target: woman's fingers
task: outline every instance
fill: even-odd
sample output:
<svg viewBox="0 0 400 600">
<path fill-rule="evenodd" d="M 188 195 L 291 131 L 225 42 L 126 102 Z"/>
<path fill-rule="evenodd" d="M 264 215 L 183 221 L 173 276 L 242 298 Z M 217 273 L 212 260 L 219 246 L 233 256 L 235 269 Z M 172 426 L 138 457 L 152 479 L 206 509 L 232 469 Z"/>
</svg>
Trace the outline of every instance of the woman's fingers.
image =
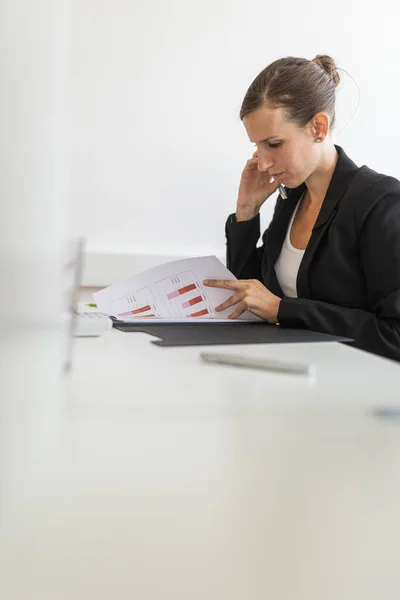
<svg viewBox="0 0 400 600">
<path fill-rule="evenodd" d="M 249 284 L 247 281 L 233 280 L 204 280 L 203 285 L 210 287 L 221 288 L 236 291 L 240 291 Z"/>
<path fill-rule="evenodd" d="M 259 317 L 262 310 L 262 306 L 265 301 L 264 294 L 271 294 L 259 280 L 203 280 L 204 286 L 226 289 L 236 292 L 220 305 L 215 308 L 216 312 L 221 312 L 235 305 L 238 305 L 233 313 L 227 317 L 230 319 L 237 319 L 243 312 L 248 311 L 252 312 Z"/>
<path fill-rule="evenodd" d="M 248 159 L 245 166 L 245 169 L 253 169 L 258 166 L 258 159 L 256 158 L 250 158 L 252 159 Z"/>
<path fill-rule="evenodd" d="M 242 315 L 248 309 L 245 307 L 243 302 L 241 302 L 232 314 L 228 316 L 228 319 L 235 319 Z"/>
<path fill-rule="evenodd" d="M 244 299 L 245 295 L 245 291 L 240 293 L 232 295 L 229 299 L 222 304 L 218 306 L 214 309 L 218 312 L 225 310 L 230 307 L 233 306 Z"/>
</svg>

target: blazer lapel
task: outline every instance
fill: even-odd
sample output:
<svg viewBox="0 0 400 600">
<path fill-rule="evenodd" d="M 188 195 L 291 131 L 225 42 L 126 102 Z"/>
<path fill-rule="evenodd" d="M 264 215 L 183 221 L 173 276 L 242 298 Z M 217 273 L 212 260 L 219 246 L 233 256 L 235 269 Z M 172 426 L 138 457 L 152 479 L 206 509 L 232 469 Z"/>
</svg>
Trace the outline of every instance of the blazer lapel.
<svg viewBox="0 0 400 600">
<path fill-rule="evenodd" d="M 297 291 L 299 297 L 309 298 L 310 294 L 308 276 L 309 267 L 321 241 L 336 213 L 338 206 L 350 183 L 358 171 L 358 167 L 345 153 L 341 147 L 335 146 L 339 156 L 336 166 L 318 217 L 312 231 L 312 234 L 304 254 L 299 270 L 297 278 Z"/>
</svg>

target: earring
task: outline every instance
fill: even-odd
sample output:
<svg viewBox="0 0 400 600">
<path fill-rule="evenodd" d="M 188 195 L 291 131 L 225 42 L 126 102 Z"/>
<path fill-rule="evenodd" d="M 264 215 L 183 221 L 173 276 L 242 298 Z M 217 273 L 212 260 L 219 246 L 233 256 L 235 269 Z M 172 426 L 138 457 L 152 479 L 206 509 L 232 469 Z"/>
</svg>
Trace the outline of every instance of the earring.
<svg viewBox="0 0 400 600">
<path fill-rule="evenodd" d="M 322 140 L 319 138 L 315 141 L 317 141 L 317 143 L 321 143 Z"/>
</svg>

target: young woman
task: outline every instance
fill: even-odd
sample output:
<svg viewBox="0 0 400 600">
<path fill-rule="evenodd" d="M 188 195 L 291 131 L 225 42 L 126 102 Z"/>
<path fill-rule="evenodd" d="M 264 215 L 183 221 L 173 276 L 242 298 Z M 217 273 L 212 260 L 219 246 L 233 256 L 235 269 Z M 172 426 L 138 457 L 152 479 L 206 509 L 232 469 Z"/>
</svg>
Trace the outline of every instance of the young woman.
<svg viewBox="0 0 400 600">
<path fill-rule="evenodd" d="M 217 310 L 235 307 L 230 318 L 236 318 L 247 309 L 270 323 L 279 323 L 281 327 L 302 328 L 352 338 L 356 347 L 400 361 L 400 182 L 395 178 L 380 174 L 365 166 L 359 168 L 332 139 L 335 116 L 335 89 L 340 80 L 334 61 L 328 56 L 318 56 L 313 60 L 288 57 L 272 63 L 257 76 L 246 93 L 240 115 L 250 139 L 256 146 L 256 151 L 243 170 L 235 213 L 229 217 L 226 225 L 227 247 L 227 266 L 240 281 L 208 281 L 208 285 L 232 290 L 234 295 Z M 272 220 L 262 239 L 262 247 L 256 247 L 260 234 L 259 209 L 281 184 L 285 186 L 286 194 L 279 195 Z"/>
</svg>

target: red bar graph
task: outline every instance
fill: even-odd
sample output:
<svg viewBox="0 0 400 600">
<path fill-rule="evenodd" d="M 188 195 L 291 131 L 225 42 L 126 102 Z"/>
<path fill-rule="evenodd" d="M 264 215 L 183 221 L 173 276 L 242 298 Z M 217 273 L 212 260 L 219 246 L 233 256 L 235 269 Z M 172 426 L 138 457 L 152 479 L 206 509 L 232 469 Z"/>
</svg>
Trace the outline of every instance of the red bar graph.
<svg viewBox="0 0 400 600">
<path fill-rule="evenodd" d="M 188 315 L 188 317 L 197 317 L 204 316 L 208 314 L 210 314 L 209 313 L 208 309 L 204 309 L 195 313 Z"/>
<path fill-rule="evenodd" d="M 171 300 L 179 296 L 196 289 L 196 284 L 190 284 L 186 286 L 167 294 L 168 299 Z"/>
<path fill-rule="evenodd" d="M 151 306 L 149 305 L 148 305 L 147 306 L 134 310 L 127 312 L 118 314 L 120 315 L 118 316 L 124 316 L 140 314 L 140 313 L 147 312 L 151 310 Z"/>
<path fill-rule="evenodd" d="M 183 309 L 184 308 L 188 308 L 203 301 L 203 300 L 202 296 L 198 296 L 182 304 Z"/>
</svg>

